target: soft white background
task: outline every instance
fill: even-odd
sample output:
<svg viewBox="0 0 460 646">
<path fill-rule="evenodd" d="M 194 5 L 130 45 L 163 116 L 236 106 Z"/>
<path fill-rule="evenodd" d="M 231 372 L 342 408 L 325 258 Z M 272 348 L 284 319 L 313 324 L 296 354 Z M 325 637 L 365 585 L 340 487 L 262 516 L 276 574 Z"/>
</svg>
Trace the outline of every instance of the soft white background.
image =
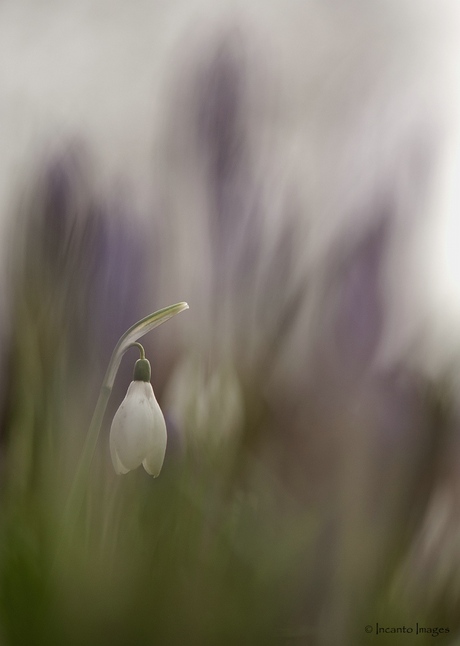
<svg viewBox="0 0 460 646">
<path fill-rule="evenodd" d="M 168 115 L 174 109 L 175 86 L 206 47 L 226 26 L 239 26 L 260 76 L 260 87 L 253 86 L 252 120 L 255 168 L 274 175 L 273 198 L 295 186 L 296 198 L 305 212 L 305 260 L 315 269 L 346 233 L 352 239 L 368 219 L 374 217 L 372 205 L 381 193 L 392 195 L 396 217 L 386 275 L 390 324 L 380 353 L 384 362 L 424 338 L 422 362 L 443 365 L 460 349 L 460 269 L 459 126 L 460 11 L 455 0 L 346 0 L 342 1 L 252 0 L 243 3 L 215 1 L 101 0 L 68 1 L 13 0 L 0 2 L 0 210 L 3 247 L 5 225 L 38 158 L 65 138 L 81 136 L 89 142 L 96 177 L 107 190 L 122 176 L 136 197 L 140 214 L 147 214 L 154 197 L 151 193 L 153 161 L 159 165 Z M 185 176 L 177 175 L 177 193 L 181 191 Z M 414 176 L 407 170 L 416 157 Z"/>
</svg>

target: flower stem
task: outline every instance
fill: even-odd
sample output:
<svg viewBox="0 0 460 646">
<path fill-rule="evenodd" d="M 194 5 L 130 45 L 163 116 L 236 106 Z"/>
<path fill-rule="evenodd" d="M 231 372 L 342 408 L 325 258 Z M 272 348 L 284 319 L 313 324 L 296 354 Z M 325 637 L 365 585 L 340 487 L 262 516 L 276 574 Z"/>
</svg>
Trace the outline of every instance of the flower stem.
<svg viewBox="0 0 460 646">
<path fill-rule="evenodd" d="M 128 329 L 119 340 L 112 354 L 103 382 L 78 464 L 64 512 L 64 527 L 70 527 L 70 519 L 72 515 L 78 516 L 83 502 L 90 471 L 92 460 L 97 443 L 105 412 L 107 406 L 122 357 L 128 348 L 135 346 L 139 348 L 141 353 L 141 358 L 145 358 L 144 348 L 136 341 L 147 333 L 173 316 L 189 308 L 187 303 L 181 302 L 157 311 L 142 319 Z"/>
<path fill-rule="evenodd" d="M 129 347 L 136 347 L 139 349 L 140 353 L 141 356 L 139 357 L 143 360 L 145 360 L 145 350 L 143 346 L 140 343 L 136 342 L 132 342 Z"/>
</svg>

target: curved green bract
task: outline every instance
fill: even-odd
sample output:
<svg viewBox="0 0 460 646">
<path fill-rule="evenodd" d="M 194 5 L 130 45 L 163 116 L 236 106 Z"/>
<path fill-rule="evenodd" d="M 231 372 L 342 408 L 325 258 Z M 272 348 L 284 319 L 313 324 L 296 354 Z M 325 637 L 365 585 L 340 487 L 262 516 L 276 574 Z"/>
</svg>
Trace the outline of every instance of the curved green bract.
<svg viewBox="0 0 460 646">
<path fill-rule="evenodd" d="M 164 308 L 153 313 L 142 319 L 129 328 L 122 336 L 118 342 L 112 354 L 104 381 L 104 386 L 112 389 L 117 372 L 123 355 L 130 345 L 156 327 L 165 322 L 177 314 L 189 308 L 187 302 L 181 302 L 174 305 Z"/>
</svg>

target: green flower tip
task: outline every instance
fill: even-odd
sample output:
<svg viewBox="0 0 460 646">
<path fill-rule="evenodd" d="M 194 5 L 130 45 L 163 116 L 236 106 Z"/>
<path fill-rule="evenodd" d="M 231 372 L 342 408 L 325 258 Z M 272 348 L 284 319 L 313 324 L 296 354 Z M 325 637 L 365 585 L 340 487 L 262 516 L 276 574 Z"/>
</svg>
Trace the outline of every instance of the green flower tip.
<svg viewBox="0 0 460 646">
<path fill-rule="evenodd" d="M 151 376 L 151 368 L 150 363 L 147 359 L 143 358 L 136 361 L 134 369 L 133 381 L 137 381 L 150 382 Z"/>
</svg>

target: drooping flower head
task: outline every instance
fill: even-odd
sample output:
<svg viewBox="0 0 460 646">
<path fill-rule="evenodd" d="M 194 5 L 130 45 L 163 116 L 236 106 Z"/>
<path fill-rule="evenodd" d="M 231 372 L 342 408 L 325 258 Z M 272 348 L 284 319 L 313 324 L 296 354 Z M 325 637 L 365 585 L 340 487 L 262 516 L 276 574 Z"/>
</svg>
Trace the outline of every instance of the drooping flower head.
<svg viewBox="0 0 460 646">
<path fill-rule="evenodd" d="M 163 414 L 156 399 L 150 382 L 151 370 L 149 361 L 143 357 L 136 362 L 133 380 L 129 386 L 126 396 L 115 415 L 110 429 L 110 449 L 113 465 L 117 474 L 124 474 L 136 468 L 142 464 L 147 472 L 156 478 L 161 470 L 165 455 L 167 440 L 166 426 Z"/>
</svg>

